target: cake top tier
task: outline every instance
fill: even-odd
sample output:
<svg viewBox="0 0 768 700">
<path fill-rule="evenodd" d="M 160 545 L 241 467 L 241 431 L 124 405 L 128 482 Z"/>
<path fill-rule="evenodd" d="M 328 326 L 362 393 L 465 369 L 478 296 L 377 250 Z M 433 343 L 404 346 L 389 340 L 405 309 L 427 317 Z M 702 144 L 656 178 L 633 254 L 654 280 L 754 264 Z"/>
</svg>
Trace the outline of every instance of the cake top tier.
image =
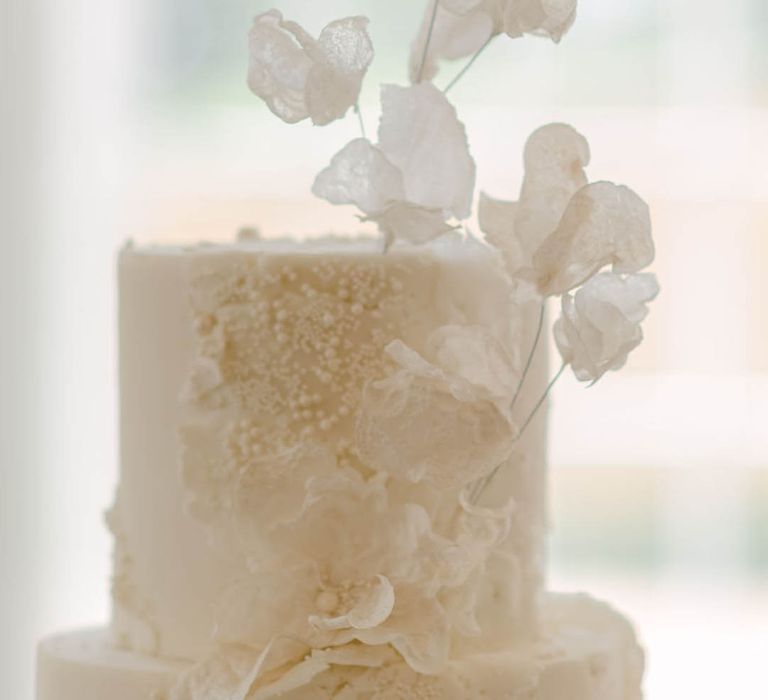
<svg viewBox="0 0 768 700">
<path fill-rule="evenodd" d="M 256 241 L 220 246 L 126 249 L 121 256 L 122 471 L 120 494 L 111 521 L 130 567 L 119 590 L 141 591 L 150 602 L 136 612 L 153 628 L 160 652 L 176 656 L 202 656 L 215 644 L 241 643 L 259 651 L 272 645 L 269 665 L 296 661 L 310 648 L 370 646 L 374 656 L 396 649 L 415 669 L 434 673 L 473 635 L 483 630 L 481 646 L 493 649 L 534 633 L 535 595 L 539 589 L 543 480 L 543 432 L 533 431 L 528 442 L 519 442 L 510 406 L 526 349 L 532 345 L 538 307 L 513 302 L 509 280 L 498 252 L 472 239 L 455 235 L 419 248 L 395 246 L 385 253 L 367 241 L 335 241 L 307 246 Z M 508 467 L 494 487 L 494 509 L 486 510 L 469 502 L 467 488 L 502 464 Z M 118 631 L 130 640 L 132 597 L 118 596 Z M 520 408 L 527 410 L 543 390 L 543 361 Z M 179 571 L 196 572 L 178 587 Z"/>
</svg>

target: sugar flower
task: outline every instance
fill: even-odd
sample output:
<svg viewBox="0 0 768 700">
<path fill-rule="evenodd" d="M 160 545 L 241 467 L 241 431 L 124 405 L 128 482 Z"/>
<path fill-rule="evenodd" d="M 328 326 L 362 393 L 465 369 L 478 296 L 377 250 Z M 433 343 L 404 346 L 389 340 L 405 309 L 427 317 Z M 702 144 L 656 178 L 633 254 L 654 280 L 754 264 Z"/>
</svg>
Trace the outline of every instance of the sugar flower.
<svg viewBox="0 0 768 700">
<path fill-rule="evenodd" d="M 534 255 L 545 240 L 557 227 L 568 204 L 575 193 L 588 182 L 584 170 L 590 159 L 589 147 L 585 138 L 573 128 L 564 124 L 550 124 L 539 128 L 529 137 L 524 150 L 525 173 L 519 200 L 515 202 L 505 202 L 481 195 L 479 214 L 479 222 L 488 242 L 501 251 L 509 273 L 522 286 L 535 284 Z"/>
<path fill-rule="evenodd" d="M 472 331 L 458 334 L 455 328 L 451 328 L 435 341 L 442 367 L 432 363 L 400 341 L 392 342 L 386 350 L 401 368 L 389 377 L 369 384 L 365 390 L 357 425 L 357 446 L 362 461 L 374 470 L 413 482 L 426 481 L 441 488 L 461 487 L 487 474 L 509 456 L 516 431 L 505 412 L 515 383 L 511 363 L 499 347 L 479 341 L 472 346 Z M 468 366 L 460 363 L 475 349 L 479 353 Z M 457 373 L 467 366 L 469 372 Z"/>
<path fill-rule="evenodd" d="M 639 272 L 653 261 L 654 253 L 649 210 L 645 202 L 629 188 L 606 182 L 597 182 L 581 188 L 571 200 L 556 230 L 547 238 L 534 255 L 534 264 L 538 277 L 537 283 L 543 295 L 561 294 L 579 285 L 600 269 L 610 264 L 615 273 Z"/>
<path fill-rule="evenodd" d="M 331 164 L 316 177 L 313 189 L 314 194 L 335 204 L 354 204 L 371 220 L 377 221 L 389 242 L 398 237 L 420 244 L 452 229 L 445 221 L 452 217 L 462 219 L 470 215 L 475 179 L 475 164 L 469 152 L 464 126 L 458 119 L 455 109 L 441 92 L 431 84 L 425 83 L 409 87 L 384 86 L 382 93 L 382 114 L 379 130 L 379 142 L 377 146 L 365 139 L 357 139 L 348 144 L 332 159 Z"/>
<path fill-rule="evenodd" d="M 324 125 L 342 117 L 357 102 L 363 78 L 374 56 L 372 44 L 366 29 L 368 21 L 365 17 L 350 17 L 332 22 L 323 29 L 318 39 L 314 39 L 296 23 L 285 21 L 278 10 L 271 10 L 256 17 L 249 36 L 250 56 L 248 82 L 250 89 L 265 101 L 274 114 L 290 124 L 309 118 L 317 125 Z"/>
<path fill-rule="evenodd" d="M 629 188 L 607 182 L 587 183 L 584 167 L 590 162 L 587 141 L 568 125 L 553 124 L 538 129 L 529 139 L 525 149 L 526 171 L 519 202 L 505 202 L 481 196 L 479 219 L 487 241 L 500 250 L 510 274 L 515 280 L 520 296 L 544 297 L 562 294 L 580 285 L 605 266 L 610 265 L 615 273 L 638 272 L 652 262 L 654 255 L 649 211 L 644 201 Z"/>
<path fill-rule="evenodd" d="M 410 62 L 410 75 L 413 83 L 432 79 L 436 74 L 441 60 L 455 60 L 471 56 L 479 50 L 493 37 L 503 33 L 514 38 L 527 34 L 547 37 L 558 43 L 573 23 L 576 13 L 577 0 L 435 0 L 438 4 L 436 9 L 433 2 L 429 2 L 420 31 L 412 47 Z"/>
<path fill-rule="evenodd" d="M 592 278 L 573 295 L 565 294 L 562 299 L 562 314 L 554 326 L 555 340 L 564 362 L 570 364 L 577 378 L 581 381 L 596 382 L 607 370 L 617 370 L 624 366 L 628 355 L 642 341 L 643 335 L 640 325 L 647 315 L 648 311 L 646 304 L 655 298 L 659 290 L 655 276 L 649 273 L 621 275 L 605 271 Z"/>
<path fill-rule="evenodd" d="M 237 526 L 237 532 L 244 544 L 254 546 L 263 535 L 278 526 L 293 521 L 303 512 L 306 495 L 305 484 L 308 479 L 330 475 L 336 471 L 336 458 L 330 451 L 317 445 L 299 442 L 297 445 L 276 455 L 269 455 L 251 460 L 238 474 L 232 498 L 232 510 Z"/>
<path fill-rule="evenodd" d="M 390 644 L 416 672 L 438 673 L 447 662 L 451 629 L 469 629 L 473 606 L 461 592 L 508 531 L 508 515 L 477 513 L 463 507 L 457 517 L 455 539 L 435 532 L 431 516 L 422 505 L 397 499 L 388 487 L 388 476 L 378 475 L 366 480 L 353 470 L 339 470 L 333 474 L 307 480 L 305 504 L 298 517 L 267 532 L 272 558 L 260 558 L 250 575 L 238 583 L 225 598 L 218 613 L 217 639 L 227 645 L 264 649 L 274 642 L 265 630 L 280 630 L 279 636 L 295 643 L 275 645 L 266 663 L 258 661 L 267 671 L 300 662 L 308 649 L 339 649 L 335 663 L 342 663 L 351 642 L 361 642 L 371 648 L 370 658 L 376 648 Z"/>
</svg>

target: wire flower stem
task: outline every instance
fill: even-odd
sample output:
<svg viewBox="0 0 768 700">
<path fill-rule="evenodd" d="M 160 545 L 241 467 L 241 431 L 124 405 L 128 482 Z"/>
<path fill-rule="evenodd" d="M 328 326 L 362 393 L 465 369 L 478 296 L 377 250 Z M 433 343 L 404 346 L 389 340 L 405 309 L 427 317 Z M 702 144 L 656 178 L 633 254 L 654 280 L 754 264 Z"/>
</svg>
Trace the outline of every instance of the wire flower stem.
<svg viewBox="0 0 768 700">
<path fill-rule="evenodd" d="M 567 363 L 563 362 L 558 371 L 549 383 L 542 395 L 521 427 L 513 442 L 518 442 L 523 436 L 529 426 L 548 397 L 551 391 L 567 367 Z M 479 479 L 472 491 L 470 498 L 471 503 L 476 504 L 483 492 L 491 483 L 503 465 L 503 463 L 499 463 L 490 474 L 483 478 Z"/>
<path fill-rule="evenodd" d="M 446 94 L 453 88 L 468 71 L 488 46 L 495 37 L 492 34 L 481 47 L 475 53 L 461 70 L 450 82 L 444 89 L 442 93 Z"/>
<path fill-rule="evenodd" d="M 418 84 L 422 81 L 423 73 L 426 63 L 436 20 L 439 4 L 439 0 L 434 0 L 433 9 L 425 42 L 420 65 L 416 78 L 416 83 Z"/>
<path fill-rule="evenodd" d="M 365 124 L 360 105 L 358 100 L 354 106 L 354 110 L 357 116 L 361 132 L 363 138 L 367 138 Z"/>
<path fill-rule="evenodd" d="M 535 335 L 534 340 L 515 393 L 510 404 L 510 413 L 513 411 L 533 361 L 534 356 L 539 343 L 543 328 L 546 306 L 546 301 L 542 300 L 538 321 L 537 329 Z"/>
</svg>

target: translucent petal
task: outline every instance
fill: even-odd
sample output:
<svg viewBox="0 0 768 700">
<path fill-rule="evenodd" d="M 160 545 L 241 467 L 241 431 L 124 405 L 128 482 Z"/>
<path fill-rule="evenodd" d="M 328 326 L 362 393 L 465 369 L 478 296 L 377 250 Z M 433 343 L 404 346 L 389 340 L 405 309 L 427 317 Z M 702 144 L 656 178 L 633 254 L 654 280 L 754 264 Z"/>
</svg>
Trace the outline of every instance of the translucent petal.
<svg viewBox="0 0 768 700">
<path fill-rule="evenodd" d="M 249 37 L 250 55 L 248 82 L 250 89 L 258 96 L 262 98 L 276 115 L 288 123 L 295 123 L 308 117 L 309 113 L 305 99 L 305 89 L 308 75 L 313 65 L 313 61 L 288 33 L 282 28 L 282 16 L 277 10 L 271 10 L 256 18 Z"/>
<path fill-rule="evenodd" d="M 554 331 L 555 340 L 563 360 L 570 363 L 577 378 L 581 381 L 597 381 L 606 371 L 620 369 L 625 363 L 628 355 L 642 340 L 643 336 L 640 324 L 647 314 L 647 303 L 654 299 L 659 290 L 655 277 L 649 274 L 621 275 L 605 272 L 594 277 L 573 295 L 565 294 L 562 300 L 562 315 L 555 324 Z"/>
<path fill-rule="evenodd" d="M 439 62 L 445 60 L 455 60 L 471 56 L 481 48 L 493 34 L 499 33 L 493 15 L 485 9 L 486 0 L 473 1 L 453 0 L 453 2 L 441 4 L 437 11 L 426 55 L 424 49 L 429 33 L 432 16 L 433 4 L 429 3 L 418 35 L 412 45 L 409 68 L 411 83 L 418 83 L 424 80 L 431 80 L 437 75 Z"/>
<path fill-rule="evenodd" d="M 452 231 L 456 230 L 456 226 L 448 224 L 442 211 L 437 209 L 431 209 L 404 201 L 400 201 L 392 204 L 381 212 L 366 218 L 377 223 L 385 241 L 385 249 L 389 248 L 396 240 L 402 240 L 414 244 L 423 244 Z"/>
<path fill-rule="evenodd" d="M 429 346 L 436 363 L 449 374 L 461 377 L 475 388 L 475 398 L 506 399 L 512 396 L 517 385 L 517 375 L 512 356 L 496 336 L 481 326 L 470 326 L 448 325 L 437 329 L 430 338 Z"/>
<path fill-rule="evenodd" d="M 526 258 L 530 259 L 544 239 L 556 229 L 566 207 L 574 194 L 588 182 L 583 168 L 589 163 L 590 154 L 586 139 L 573 128 L 564 124 L 549 124 L 538 129 L 528 138 L 524 153 L 525 175 L 520 198 L 514 234 L 517 238 Z"/>
<path fill-rule="evenodd" d="M 216 642 L 224 645 L 241 644 L 259 648 L 269 643 L 272 634 L 277 630 L 302 636 L 308 627 L 307 616 L 313 608 L 317 583 L 311 564 L 303 562 L 297 565 L 287 564 L 272 572 L 259 571 L 248 574 L 226 587 L 216 604 L 214 638 Z M 296 657 L 296 649 L 286 649 L 283 643 L 270 657 L 269 665 L 280 664 Z"/>
<path fill-rule="evenodd" d="M 400 170 L 390 163 L 381 151 L 366 139 L 360 138 L 352 141 L 333 157 L 330 165 L 316 177 L 312 190 L 315 195 L 325 199 L 334 204 L 353 204 L 368 214 L 375 214 L 385 209 L 394 201 L 402 200 L 404 196 L 403 178 Z"/>
<path fill-rule="evenodd" d="M 505 202 L 482 196 L 480 206 L 480 226 L 488 241 L 502 252 L 508 271 L 520 281 L 535 282 L 538 276 L 534 269 L 533 256 L 544 240 L 556 229 L 569 202 L 575 193 L 588 182 L 583 168 L 589 163 L 589 147 L 584 137 L 567 124 L 550 124 L 537 129 L 528 139 L 524 152 L 525 174 L 519 202 Z"/>
<path fill-rule="evenodd" d="M 575 20 L 577 8 L 577 0 L 507 0 L 504 15 L 504 30 L 510 37 L 519 37 L 526 33 L 549 38 L 558 43 L 562 37 L 570 28 Z"/>
<path fill-rule="evenodd" d="M 357 599 L 353 607 L 345 614 L 331 618 L 324 618 L 317 616 L 312 616 L 309 621 L 316 627 L 329 630 L 346 628 L 365 629 L 376 627 L 384 622 L 392 612 L 395 602 L 395 590 L 387 577 L 378 575 L 373 583 L 357 591 Z"/>
<path fill-rule="evenodd" d="M 646 203 L 630 189 L 607 182 L 597 182 L 584 187 L 575 194 L 568 206 L 557 228 L 536 253 L 534 261 L 542 294 L 547 295 L 563 293 L 579 285 L 604 266 L 611 265 L 614 272 L 621 273 L 636 272 L 653 262 L 654 252 L 649 211 Z"/>
<path fill-rule="evenodd" d="M 470 215 L 475 179 L 475 165 L 469 151 L 464 125 L 458 120 L 456 111 L 440 90 L 427 82 L 409 87 L 385 85 L 382 90 L 382 115 L 379 130 L 379 146 L 391 163 L 400 169 L 404 177 L 405 198 L 408 202 L 428 208 L 443 210 L 461 219 Z"/>
<path fill-rule="evenodd" d="M 361 459 L 370 468 L 413 482 L 425 480 L 441 488 L 459 487 L 488 473 L 508 456 L 514 436 L 513 428 L 492 402 L 484 401 L 461 401 L 434 382 L 403 370 L 386 379 L 369 384 L 365 391 L 357 425 L 357 444 Z"/>
<path fill-rule="evenodd" d="M 443 670 L 448 660 L 450 640 L 447 616 L 443 606 L 433 598 L 425 598 L 416 588 L 411 596 L 409 589 L 405 587 L 401 590 L 396 607 L 391 618 L 391 625 L 398 633 L 391 643 L 413 669 L 420 673 L 431 674 L 438 673 Z"/>
<path fill-rule="evenodd" d="M 352 17 L 330 23 L 321 33 L 319 44 L 323 59 L 316 62 L 309 74 L 306 91 L 308 109 L 313 122 L 318 125 L 325 125 L 345 115 L 349 108 L 357 102 L 365 73 L 373 58 L 373 46 L 366 30 L 368 19 L 361 17 Z"/>
<path fill-rule="evenodd" d="M 249 35 L 250 57 L 248 82 L 252 91 L 264 100 L 272 111 L 286 122 L 294 123 L 310 117 L 315 124 L 326 124 L 343 116 L 357 100 L 364 75 L 373 58 L 373 48 L 366 29 L 367 21 L 364 17 L 352 17 L 332 22 L 322 32 L 319 40 L 315 40 L 296 23 L 284 21 L 281 14 L 275 9 L 257 16 Z"/>
<path fill-rule="evenodd" d="M 370 65 L 374 57 L 373 45 L 367 31 L 368 19 L 360 16 L 355 16 L 333 21 L 322 30 L 318 43 L 329 65 L 338 73 L 357 76 L 365 72 Z"/>
<path fill-rule="evenodd" d="M 479 199 L 478 216 L 480 229 L 485 236 L 486 242 L 500 250 L 504 258 L 505 264 L 509 270 L 517 270 L 525 263 L 526 258 L 517 238 L 514 234 L 515 228 L 515 222 L 518 212 L 518 203 L 494 199 L 482 192 Z"/>
<path fill-rule="evenodd" d="M 271 455 L 252 460 L 240 476 L 235 490 L 233 508 L 239 534 L 244 542 L 258 542 L 272 528 L 295 519 L 301 514 L 307 494 L 306 487 L 307 480 L 334 473 L 336 469 L 336 458 L 325 449 L 303 443 L 278 455 Z"/>
</svg>

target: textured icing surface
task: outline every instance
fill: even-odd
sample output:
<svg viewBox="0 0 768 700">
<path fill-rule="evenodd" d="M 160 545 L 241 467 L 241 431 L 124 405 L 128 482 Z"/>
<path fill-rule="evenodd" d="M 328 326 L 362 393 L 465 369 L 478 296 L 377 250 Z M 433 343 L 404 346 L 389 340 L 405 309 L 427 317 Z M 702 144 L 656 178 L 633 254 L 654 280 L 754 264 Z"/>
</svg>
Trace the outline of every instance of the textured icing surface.
<svg viewBox="0 0 768 700">
<path fill-rule="evenodd" d="M 394 250 L 386 255 L 353 244 L 322 246 L 315 252 L 260 245 L 124 252 L 121 259 L 121 356 L 123 452 L 121 486 L 109 520 L 117 538 L 113 630 L 125 648 L 197 660 L 178 698 L 204 698 L 189 683 L 218 677 L 223 657 L 238 667 L 235 678 L 259 686 L 266 677 L 298 678 L 307 672 L 307 653 L 354 654 L 362 645 L 370 663 L 382 664 L 394 654 L 415 673 L 439 673 L 451 660 L 535 636 L 536 596 L 540 588 L 543 527 L 544 414 L 520 442 L 514 443 L 516 417 L 507 414 L 521 358 L 531 344 L 536 308 L 514 305 L 498 257 L 473 241 L 450 240 L 422 249 Z M 465 487 L 501 462 L 507 464 L 484 503 L 473 507 L 462 494 Z M 520 409 L 522 415 L 542 391 L 545 358 L 541 356 Z M 249 650 L 243 667 L 231 659 L 234 646 Z"/>
<path fill-rule="evenodd" d="M 386 658 L 367 656 L 363 653 L 318 651 L 309 657 L 305 669 L 318 672 L 307 685 L 280 695 L 283 700 L 472 700 L 483 698 L 490 700 L 640 700 L 643 656 L 630 625 L 623 617 L 605 605 L 582 595 L 564 596 L 548 596 L 542 608 L 542 633 L 540 641 L 511 647 L 508 651 L 476 655 L 451 662 L 443 673 L 432 677 L 418 674 L 394 654 Z M 38 653 L 38 700 L 170 700 L 176 676 L 184 666 L 137 654 L 112 650 L 105 632 L 85 631 L 44 640 Z M 236 684 L 238 663 L 248 666 L 248 659 L 234 653 L 218 666 L 220 688 Z M 254 691 L 249 700 L 267 696 L 260 690 Z M 238 696 L 209 694 L 207 698 Z M 290 687 L 290 677 L 283 687 Z"/>
</svg>

